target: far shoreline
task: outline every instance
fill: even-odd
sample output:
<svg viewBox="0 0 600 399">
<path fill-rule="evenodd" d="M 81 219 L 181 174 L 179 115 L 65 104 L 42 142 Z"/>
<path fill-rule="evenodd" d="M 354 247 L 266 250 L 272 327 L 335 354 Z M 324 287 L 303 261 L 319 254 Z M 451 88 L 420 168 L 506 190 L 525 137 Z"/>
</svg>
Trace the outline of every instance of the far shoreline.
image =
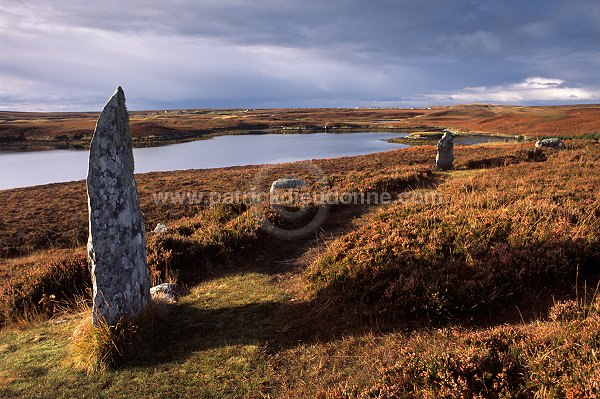
<svg viewBox="0 0 600 399">
<path fill-rule="evenodd" d="M 434 136 L 422 137 L 417 140 L 401 140 L 405 144 L 434 144 L 435 137 L 445 131 L 474 137 L 485 136 L 525 140 L 555 137 L 565 139 L 600 138 L 600 105 L 519 106 L 476 104 L 448 106 L 436 106 L 429 108 L 348 108 L 216 110 L 210 109 L 193 110 L 135 111 L 130 112 L 130 124 L 134 147 L 138 148 L 168 145 L 208 139 L 224 135 L 337 133 L 370 132 L 408 133 L 429 132 Z M 36 113 L 0 111 L 0 151 L 18 152 L 63 149 L 85 150 L 89 146 L 98 114 L 89 112 Z"/>
</svg>

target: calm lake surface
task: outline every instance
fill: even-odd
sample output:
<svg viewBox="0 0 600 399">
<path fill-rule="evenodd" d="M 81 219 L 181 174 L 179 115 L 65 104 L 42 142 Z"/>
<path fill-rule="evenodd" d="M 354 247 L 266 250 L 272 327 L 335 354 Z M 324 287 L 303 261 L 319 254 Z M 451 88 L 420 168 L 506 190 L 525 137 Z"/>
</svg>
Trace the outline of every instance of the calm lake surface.
<svg viewBox="0 0 600 399">
<path fill-rule="evenodd" d="M 384 140 L 408 135 L 400 133 L 370 133 L 352 133 L 276 134 L 221 136 L 212 139 L 165 146 L 134 149 L 136 173 L 249 165 L 254 164 L 271 164 L 313 159 L 358 155 L 378 152 L 407 147 L 407 145 L 390 143 Z M 0 190 L 5 189 L 85 179 L 87 174 L 88 150 L 50 150 L 18 153 L 0 152 Z"/>
</svg>

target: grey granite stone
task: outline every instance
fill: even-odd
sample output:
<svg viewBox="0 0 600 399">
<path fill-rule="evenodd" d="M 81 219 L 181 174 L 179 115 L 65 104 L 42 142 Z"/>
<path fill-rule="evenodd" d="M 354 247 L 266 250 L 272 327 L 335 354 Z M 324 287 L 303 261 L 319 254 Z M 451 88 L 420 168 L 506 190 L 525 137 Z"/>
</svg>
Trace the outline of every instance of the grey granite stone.
<svg viewBox="0 0 600 399">
<path fill-rule="evenodd" d="M 97 325 L 102 318 L 110 325 L 115 325 L 121 319 L 132 319 L 140 315 L 149 303 L 150 298 L 149 273 L 146 261 L 146 249 L 145 230 L 134 178 L 134 162 L 128 116 L 123 90 L 119 87 L 107 103 L 99 117 L 91 144 L 87 182 L 89 217 L 89 229 L 88 250 L 93 282 L 93 306 L 92 321 Z"/>
<path fill-rule="evenodd" d="M 546 147 L 557 149 L 559 150 L 564 149 L 565 146 L 563 141 L 558 138 L 550 138 L 546 139 L 538 140 L 535 144 L 535 148 Z"/>
<path fill-rule="evenodd" d="M 271 193 L 278 189 L 291 189 L 305 187 L 306 183 L 303 179 L 295 178 L 281 178 L 272 182 L 270 190 Z"/>
<path fill-rule="evenodd" d="M 444 170 L 448 170 L 452 168 L 453 163 L 454 159 L 453 150 L 454 143 L 453 142 L 453 136 L 451 132 L 446 132 L 437 144 L 438 150 L 436 157 L 436 164 L 438 168 Z"/>
</svg>

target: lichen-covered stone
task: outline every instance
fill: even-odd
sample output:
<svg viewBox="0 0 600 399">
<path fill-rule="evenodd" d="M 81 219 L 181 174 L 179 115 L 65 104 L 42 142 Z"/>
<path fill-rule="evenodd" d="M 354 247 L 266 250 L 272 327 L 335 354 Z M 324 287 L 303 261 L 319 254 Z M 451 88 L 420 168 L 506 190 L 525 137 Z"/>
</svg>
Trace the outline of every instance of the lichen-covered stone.
<svg viewBox="0 0 600 399">
<path fill-rule="evenodd" d="M 272 182 L 270 190 L 271 193 L 278 189 L 289 189 L 300 188 L 306 186 L 306 182 L 302 179 L 296 178 L 281 178 Z"/>
<path fill-rule="evenodd" d="M 436 157 L 436 164 L 439 169 L 444 170 L 448 170 L 452 168 L 454 159 L 453 150 L 453 136 L 451 132 L 446 132 L 437 144 L 438 150 Z"/>
<path fill-rule="evenodd" d="M 154 228 L 153 232 L 158 234 L 165 233 L 169 231 L 169 229 L 166 225 L 161 223 L 157 223 L 156 227 Z"/>
<path fill-rule="evenodd" d="M 546 147 L 552 148 L 560 150 L 564 149 L 565 146 L 563 141 L 558 138 L 550 138 L 546 139 L 538 140 L 535 144 L 535 148 Z"/>
<path fill-rule="evenodd" d="M 161 297 L 167 300 L 168 301 L 174 301 L 175 297 L 173 287 L 170 283 L 163 283 L 161 284 L 150 288 L 150 293 L 152 297 Z"/>
<path fill-rule="evenodd" d="M 149 303 L 150 297 L 149 273 L 146 261 L 146 249 L 145 230 L 134 178 L 134 162 L 128 116 L 123 90 L 119 87 L 107 103 L 99 117 L 91 144 L 87 182 L 89 217 L 89 229 L 88 254 L 92 272 L 93 290 L 93 307 L 92 320 L 95 325 L 103 319 L 110 325 L 115 325 L 121 318 L 130 319 L 139 316 Z"/>
</svg>

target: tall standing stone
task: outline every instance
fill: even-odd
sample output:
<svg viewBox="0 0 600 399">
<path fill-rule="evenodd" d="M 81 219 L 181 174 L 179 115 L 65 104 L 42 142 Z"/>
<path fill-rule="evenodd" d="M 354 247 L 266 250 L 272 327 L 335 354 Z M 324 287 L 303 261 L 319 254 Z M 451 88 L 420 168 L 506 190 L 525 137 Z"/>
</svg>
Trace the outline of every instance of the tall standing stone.
<svg viewBox="0 0 600 399">
<path fill-rule="evenodd" d="M 452 168 L 454 158 L 453 151 L 453 136 L 451 132 L 445 132 L 443 136 L 438 143 L 438 151 L 436 157 L 436 164 L 440 170 L 448 170 Z"/>
<path fill-rule="evenodd" d="M 93 290 L 93 306 L 92 321 L 96 326 L 101 319 L 114 326 L 122 318 L 131 319 L 141 314 L 148 304 L 150 297 L 149 273 L 146 261 L 146 249 L 145 230 L 134 178 L 134 162 L 128 116 L 123 89 L 120 86 L 106 104 L 97 122 L 91 144 L 87 182 L 89 217 L 89 229 L 88 254 L 92 272 Z"/>
</svg>

